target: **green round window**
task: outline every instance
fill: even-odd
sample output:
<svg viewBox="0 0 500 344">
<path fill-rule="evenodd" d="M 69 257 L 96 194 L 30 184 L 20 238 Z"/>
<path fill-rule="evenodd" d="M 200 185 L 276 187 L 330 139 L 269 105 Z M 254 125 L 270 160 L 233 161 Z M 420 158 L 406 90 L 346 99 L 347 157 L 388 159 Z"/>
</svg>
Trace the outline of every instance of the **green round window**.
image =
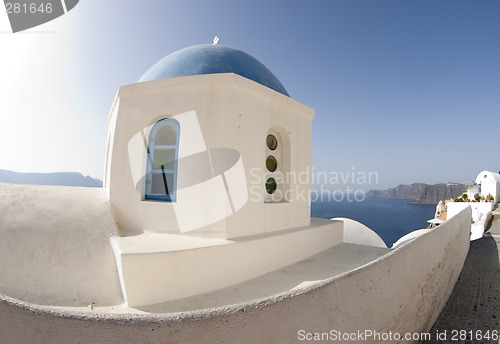
<svg viewBox="0 0 500 344">
<path fill-rule="evenodd" d="M 277 168 L 277 161 L 275 157 L 271 155 L 269 155 L 266 160 L 266 166 L 269 172 L 274 172 Z"/>
<path fill-rule="evenodd" d="M 273 178 L 268 178 L 266 182 L 266 190 L 268 194 L 272 194 L 275 192 L 277 188 L 277 184 L 275 179 Z"/>
</svg>

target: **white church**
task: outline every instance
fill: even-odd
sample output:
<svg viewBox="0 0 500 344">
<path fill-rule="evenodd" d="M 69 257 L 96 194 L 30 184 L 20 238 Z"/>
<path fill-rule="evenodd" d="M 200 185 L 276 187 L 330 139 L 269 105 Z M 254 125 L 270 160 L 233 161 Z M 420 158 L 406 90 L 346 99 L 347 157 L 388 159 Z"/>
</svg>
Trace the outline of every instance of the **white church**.
<svg viewBox="0 0 500 344">
<path fill-rule="evenodd" d="M 117 259 L 123 291 L 128 304 L 139 305 L 163 302 L 232 285 L 309 257 L 342 241 L 343 223 L 310 218 L 310 181 L 304 183 L 294 177 L 311 171 L 311 126 L 315 111 L 291 98 L 279 80 L 261 63 L 243 51 L 218 44 L 203 44 L 189 47 L 170 54 L 151 67 L 136 84 L 124 86 L 119 89 L 110 114 L 105 186 L 118 227 L 118 235 L 111 240 Z"/>
</svg>

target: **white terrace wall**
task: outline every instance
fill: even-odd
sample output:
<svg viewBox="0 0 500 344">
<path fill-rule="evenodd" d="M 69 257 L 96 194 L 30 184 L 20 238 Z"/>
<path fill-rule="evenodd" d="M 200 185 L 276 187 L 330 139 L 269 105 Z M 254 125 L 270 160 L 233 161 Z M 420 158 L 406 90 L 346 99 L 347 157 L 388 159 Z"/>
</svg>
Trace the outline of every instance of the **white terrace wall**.
<svg viewBox="0 0 500 344">
<path fill-rule="evenodd" d="M 347 333 L 366 330 L 376 331 L 380 333 L 412 333 L 429 331 L 442 310 L 450 295 L 463 266 L 469 247 L 471 209 L 467 208 L 435 229 L 396 249 L 376 260 L 359 268 L 341 275 L 310 283 L 289 293 L 276 295 L 270 298 L 219 308 L 192 312 L 176 313 L 125 315 L 72 313 L 60 310 L 20 303 L 3 297 L 0 301 L 0 323 L 5 324 L 0 334 L 0 342 L 22 344 L 35 342 L 56 344 L 76 341 L 94 343 L 216 343 L 220 342 L 237 343 L 300 343 L 298 334 L 301 329 L 307 332 L 328 332 L 333 329 Z M 373 338 L 366 338 L 365 343 L 374 343 Z"/>
<path fill-rule="evenodd" d="M 448 202 L 447 209 L 447 218 L 450 218 L 461 212 L 464 209 L 470 206 L 472 210 L 472 220 L 476 222 L 480 219 L 485 217 L 489 213 L 491 212 L 494 206 L 494 202 Z"/>
<path fill-rule="evenodd" d="M 104 190 L 99 188 L 80 188 L 76 187 L 17 185 L 0 183 L 0 293 L 29 302 L 65 306 L 86 306 L 93 302 L 98 306 L 119 304 L 123 302 L 115 260 L 109 238 L 116 234 L 116 226 Z M 1 339 L 0 343 L 9 343 Z"/>
</svg>

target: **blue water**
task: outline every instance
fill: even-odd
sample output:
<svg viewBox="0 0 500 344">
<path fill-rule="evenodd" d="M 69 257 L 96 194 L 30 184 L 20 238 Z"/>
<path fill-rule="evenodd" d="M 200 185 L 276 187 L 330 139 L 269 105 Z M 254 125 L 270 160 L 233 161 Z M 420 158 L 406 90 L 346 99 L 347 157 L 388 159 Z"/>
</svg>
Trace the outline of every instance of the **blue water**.
<svg viewBox="0 0 500 344">
<path fill-rule="evenodd" d="M 436 206 L 432 205 L 408 204 L 406 200 L 375 198 L 365 198 L 362 202 L 342 200 L 344 201 L 322 201 L 312 202 L 311 215 L 314 217 L 324 218 L 343 217 L 352 219 L 362 223 L 377 233 L 389 247 L 400 238 L 408 233 L 418 229 L 427 228 L 428 224 L 426 221 L 434 217 Z"/>
</svg>

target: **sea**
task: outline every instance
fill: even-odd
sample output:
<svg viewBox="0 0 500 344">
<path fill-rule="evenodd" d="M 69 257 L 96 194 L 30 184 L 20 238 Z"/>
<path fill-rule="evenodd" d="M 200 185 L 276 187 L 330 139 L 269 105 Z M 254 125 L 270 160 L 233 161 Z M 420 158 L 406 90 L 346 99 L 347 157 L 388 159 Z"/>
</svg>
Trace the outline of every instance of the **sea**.
<svg viewBox="0 0 500 344">
<path fill-rule="evenodd" d="M 330 219 L 336 217 L 343 217 L 355 220 L 365 225 L 377 233 L 384 241 L 388 247 L 392 247 L 393 243 L 403 236 L 415 230 L 427 228 L 428 225 L 427 220 L 434 218 L 436 205 L 410 204 L 405 200 L 397 199 L 375 198 L 365 198 L 361 201 L 357 201 L 352 199 L 344 199 L 340 201 L 332 200 L 313 201 L 311 207 L 311 216 L 314 217 Z"/>
</svg>

